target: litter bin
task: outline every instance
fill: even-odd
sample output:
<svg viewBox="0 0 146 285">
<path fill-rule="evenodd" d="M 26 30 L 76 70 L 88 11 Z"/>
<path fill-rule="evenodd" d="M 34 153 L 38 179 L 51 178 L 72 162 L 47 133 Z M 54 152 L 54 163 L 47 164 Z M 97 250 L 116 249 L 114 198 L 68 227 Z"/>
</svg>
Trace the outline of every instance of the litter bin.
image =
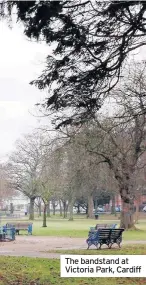
<svg viewBox="0 0 146 285">
<path fill-rule="evenodd" d="M 95 213 L 95 219 L 98 220 L 99 216 L 99 214 L 97 213 Z"/>
</svg>

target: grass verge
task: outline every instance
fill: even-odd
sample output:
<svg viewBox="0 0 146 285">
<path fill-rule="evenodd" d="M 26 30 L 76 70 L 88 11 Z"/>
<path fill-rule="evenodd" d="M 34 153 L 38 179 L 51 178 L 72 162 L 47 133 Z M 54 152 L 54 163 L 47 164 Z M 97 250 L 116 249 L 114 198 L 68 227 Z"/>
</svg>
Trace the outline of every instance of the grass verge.
<svg viewBox="0 0 146 285">
<path fill-rule="evenodd" d="M 107 248 L 95 249 L 95 247 L 90 248 L 89 250 L 85 249 L 67 249 L 69 250 L 60 249 L 47 251 L 45 252 L 52 253 L 68 254 L 91 255 L 127 255 L 146 255 L 146 245 L 142 244 L 135 244 L 137 245 L 132 245 L 124 246 L 120 249 L 117 247 L 116 246 L 111 249 Z"/>
<path fill-rule="evenodd" d="M 146 278 L 60 278 L 60 261 L 53 259 L 30 258 L 22 257 L 4 257 L 0 256 L 0 285 L 55 285 L 53 284 L 62 285 L 122 285 L 139 285 L 146 284 Z M 116 254 L 146 254 L 146 246 L 142 245 L 138 246 L 123 247 L 121 250 L 113 250 L 115 249 L 109 250 L 99 250 L 101 251 L 93 250 L 71 250 L 61 251 L 62 253 L 75 254 L 97 254 L 95 255 L 102 254 L 111 254 L 109 255 Z M 60 252 L 59 250 L 55 252 Z"/>
</svg>

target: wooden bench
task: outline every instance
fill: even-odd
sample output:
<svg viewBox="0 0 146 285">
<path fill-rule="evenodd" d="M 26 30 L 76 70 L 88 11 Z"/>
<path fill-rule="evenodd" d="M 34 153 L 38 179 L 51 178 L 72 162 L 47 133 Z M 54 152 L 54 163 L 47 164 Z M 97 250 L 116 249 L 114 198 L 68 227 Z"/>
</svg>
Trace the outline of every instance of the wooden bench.
<svg viewBox="0 0 146 285">
<path fill-rule="evenodd" d="M 31 234 L 32 236 L 32 223 L 22 223 L 18 222 L 20 223 L 15 223 L 9 224 L 9 223 L 5 226 L 10 227 L 15 227 L 16 234 L 20 235 L 19 234 L 20 229 L 21 230 L 25 230 L 29 233 L 27 234 Z"/>
<path fill-rule="evenodd" d="M 88 245 L 88 248 L 86 249 L 90 249 L 89 248 L 92 244 L 96 246 L 96 247 L 100 249 L 103 244 L 106 244 L 110 249 L 115 242 L 119 247 L 120 249 L 120 245 L 122 241 L 122 234 L 124 230 L 125 229 L 120 228 L 120 229 L 111 228 L 113 229 L 107 228 L 101 228 L 97 230 L 96 230 L 90 235 L 89 235 L 87 240 L 86 241 Z"/>
</svg>

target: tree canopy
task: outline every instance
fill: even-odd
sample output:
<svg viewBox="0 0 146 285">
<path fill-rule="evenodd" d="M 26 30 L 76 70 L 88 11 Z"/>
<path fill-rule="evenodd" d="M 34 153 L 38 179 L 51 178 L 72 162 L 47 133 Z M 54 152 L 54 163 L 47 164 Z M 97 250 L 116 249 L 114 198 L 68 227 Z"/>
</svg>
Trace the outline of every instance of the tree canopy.
<svg viewBox="0 0 146 285">
<path fill-rule="evenodd" d="M 146 26 L 146 1 L 106 1 L 76 0 L 74 1 L 19 1 L 8 2 L 3 1 L 1 5 L 1 15 L 10 16 L 13 14 L 13 8 L 15 7 L 18 20 L 24 24 L 24 32 L 26 36 L 40 41 L 44 41 L 53 47 L 53 53 L 47 57 L 46 66 L 40 77 L 36 80 L 32 81 L 31 84 L 35 84 L 39 89 L 48 89 L 48 97 L 44 105 L 50 111 L 55 112 L 55 121 L 57 129 L 63 125 L 76 123 L 76 124 L 84 122 L 93 117 L 102 105 L 104 99 L 112 88 L 116 85 L 119 80 L 123 64 L 129 53 L 134 50 L 146 44 L 145 38 Z"/>
</svg>

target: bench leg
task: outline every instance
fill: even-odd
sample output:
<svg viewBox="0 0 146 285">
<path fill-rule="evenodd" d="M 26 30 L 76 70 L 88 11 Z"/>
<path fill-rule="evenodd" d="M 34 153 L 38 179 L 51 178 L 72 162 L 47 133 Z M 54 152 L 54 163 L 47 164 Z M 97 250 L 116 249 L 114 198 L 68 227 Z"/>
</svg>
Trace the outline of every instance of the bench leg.
<svg viewBox="0 0 146 285">
<path fill-rule="evenodd" d="M 100 242 L 100 245 L 98 249 L 101 249 L 102 244 Z"/>
<path fill-rule="evenodd" d="M 117 243 L 119 247 L 120 249 L 121 247 L 120 243 Z"/>
<path fill-rule="evenodd" d="M 88 242 L 88 244 L 87 251 L 89 249 L 90 245 Z"/>
<path fill-rule="evenodd" d="M 114 243 L 110 243 L 109 245 L 109 249 L 111 249 L 113 244 Z"/>
</svg>

